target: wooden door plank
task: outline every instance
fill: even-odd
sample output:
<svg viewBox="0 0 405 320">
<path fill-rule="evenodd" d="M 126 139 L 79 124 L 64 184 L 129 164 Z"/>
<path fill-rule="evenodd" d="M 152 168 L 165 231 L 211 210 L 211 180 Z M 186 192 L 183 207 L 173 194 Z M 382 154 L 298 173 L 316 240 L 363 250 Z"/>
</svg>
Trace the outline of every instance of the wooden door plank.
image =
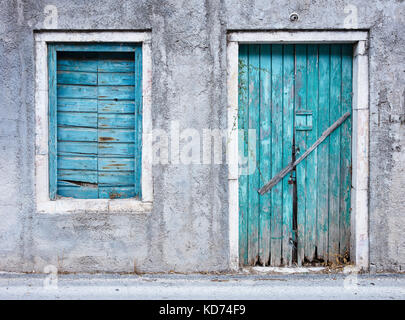
<svg viewBox="0 0 405 320">
<path fill-rule="evenodd" d="M 238 139 L 239 159 L 247 159 L 248 153 L 247 154 L 248 112 L 248 89 L 249 77 L 248 70 L 249 66 L 248 51 L 248 45 L 240 45 L 239 50 L 239 59 L 238 82 L 239 89 L 238 92 L 238 128 L 240 131 L 238 135 Z M 247 228 L 248 222 L 248 179 L 246 174 L 241 174 L 239 177 L 239 184 L 238 188 L 239 196 L 239 257 L 241 265 L 247 265 L 248 261 L 248 248 L 247 244 L 248 242 L 247 238 L 248 234 Z M 239 166 L 245 168 L 246 164 L 239 163 Z"/>
<path fill-rule="evenodd" d="M 276 173 L 282 169 L 283 137 L 283 82 L 283 73 L 282 64 L 283 46 L 275 43 L 272 47 L 272 111 L 271 115 L 272 123 L 272 131 L 271 135 L 272 139 L 272 148 L 271 152 L 272 160 L 272 173 Z M 271 245 L 270 264 L 273 266 L 277 266 L 281 264 L 282 232 L 282 221 L 283 217 L 282 206 L 282 185 L 279 184 L 272 189 L 271 194 L 272 211 L 271 220 Z"/>
<path fill-rule="evenodd" d="M 317 240 L 316 242 L 318 258 L 326 261 L 328 257 L 328 229 L 329 195 L 329 136 L 323 143 L 318 146 L 317 156 L 319 165 L 317 167 L 318 184 L 317 211 Z M 319 46 L 319 97 L 318 130 L 318 134 L 324 132 L 328 127 L 330 122 L 329 117 L 329 106 L 330 98 L 329 94 L 330 74 L 330 44 L 323 44 Z"/>
<path fill-rule="evenodd" d="M 339 224 L 340 190 L 340 136 L 341 128 L 337 128 L 330 136 L 329 165 L 329 221 L 328 260 L 335 263 L 339 253 Z M 330 94 L 330 124 L 336 121 L 341 115 L 341 84 L 342 80 L 341 45 L 333 45 L 331 48 L 331 71 Z"/>
<path fill-rule="evenodd" d="M 309 147 L 300 157 L 291 163 L 291 162 L 272 178 L 268 183 L 258 190 L 259 194 L 264 194 L 273 188 L 283 178 L 295 168 L 300 163 L 314 151 L 333 131 L 337 128 L 350 116 L 351 112 L 347 112 L 335 122 L 326 130 L 322 134 L 316 141 L 316 142 Z"/>
<path fill-rule="evenodd" d="M 260 85 L 260 62 L 259 58 L 260 52 L 260 45 L 251 45 L 249 48 L 249 83 L 248 87 L 249 93 L 249 129 L 255 129 L 255 137 L 249 137 L 249 140 L 256 139 L 256 143 L 252 146 L 248 145 L 249 149 L 248 151 L 250 155 L 248 158 L 249 174 L 248 178 L 249 188 L 248 201 L 249 205 L 248 224 L 248 263 L 251 265 L 255 265 L 258 260 L 258 246 L 259 224 L 259 193 L 253 192 L 259 188 L 260 178 L 260 173 L 258 169 L 259 142 L 258 138 L 259 134 L 260 100 L 260 92 L 258 89 Z"/>
<path fill-rule="evenodd" d="M 316 149 L 308 156 L 307 160 L 305 188 L 306 192 L 306 209 L 305 240 L 304 253 L 305 257 L 308 261 L 312 261 L 315 257 L 316 234 L 317 200 L 318 181 L 317 176 L 317 154 L 318 150 Z M 312 117 L 312 129 L 307 131 L 307 146 L 311 146 L 319 138 L 321 134 L 318 134 L 318 86 L 319 82 L 318 53 L 318 45 L 308 45 L 307 50 L 307 110 L 312 112 L 312 115 L 306 118 Z"/>
<path fill-rule="evenodd" d="M 260 150 L 259 159 L 260 186 L 271 178 L 271 45 L 267 44 L 265 45 L 261 45 L 260 52 L 260 108 L 259 139 L 260 143 L 259 148 Z M 260 204 L 259 221 L 259 261 L 260 265 L 264 266 L 269 264 L 270 250 L 270 234 L 271 230 L 270 226 L 271 204 L 270 194 L 266 194 L 259 197 Z"/>
<path fill-rule="evenodd" d="M 283 62 L 283 136 L 282 143 L 283 147 L 282 162 L 283 167 L 287 165 L 291 162 L 292 156 L 293 131 L 294 125 L 294 73 L 295 69 L 294 52 L 294 45 L 284 45 Z M 283 264 L 287 266 L 292 266 L 292 243 L 293 237 L 292 232 L 293 226 L 292 222 L 293 214 L 293 184 L 289 183 L 290 175 L 287 175 L 282 181 L 282 248 L 282 256 Z"/>
<path fill-rule="evenodd" d="M 304 262 L 305 250 L 305 240 L 306 206 L 306 196 L 307 192 L 306 187 L 306 173 L 307 161 L 303 160 L 296 168 L 297 198 L 297 222 L 298 226 L 297 235 L 297 262 L 300 266 Z M 307 45 L 296 45 L 296 58 L 295 97 L 295 111 L 303 110 L 307 110 Z M 300 151 L 296 153 L 298 157 L 306 151 L 307 147 L 306 139 L 307 137 L 307 131 L 299 131 L 295 130 L 296 140 L 296 145 Z"/>
<path fill-rule="evenodd" d="M 341 142 L 340 146 L 341 162 L 340 166 L 341 170 L 340 211 L 340 255 L 343 257 L 349 258 L 350 242 L 350 210 L 351 204 L 350 200 L 351 184 L 351 118 L 349 118 L 341 125 Z M 342 45 L 342 113 L 352 110 L 352 106 L 352 44 Z"/>
</svg>

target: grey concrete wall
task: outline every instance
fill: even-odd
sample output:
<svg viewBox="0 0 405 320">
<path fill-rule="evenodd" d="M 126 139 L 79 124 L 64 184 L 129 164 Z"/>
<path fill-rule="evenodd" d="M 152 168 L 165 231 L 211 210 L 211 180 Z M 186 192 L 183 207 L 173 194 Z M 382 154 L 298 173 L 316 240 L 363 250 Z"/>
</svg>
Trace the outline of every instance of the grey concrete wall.
<svg viewBox="0 0 405 320">
<path fill-rule="evenodd" d="M 348 14 L 343 10 L 349 3 L 358 7 L 358 24 L 351 27 L 370 30 L 370 258 L 372 271 L 403 271 L 405 267 L 405 195 L 405 130 L 401 118 L 405 113 L 404 43 L 405 39 L 405 5 L 402 0 L 380 1 L 358 0 L 302 0 L 298 1 L 264 0 L 259 1 L 213 0 L 158 1 L 100 0 L 87 1 L 71 0 L 1 0 L 0 9 L 0 210 L 0 271 L 33 271 L 42 272 L 45 265 L 54 264 L 62 271 L 75 272 L 130 272 L 135 271 L 162 272 L 224 271 L 228 268 L 227 181 L 227 169 L 226 165 L 154 166 L 154 208 L 151 214 L 105 214 L 41 215 L 35 212 L 34 193 L 34 55 L 33 30 L 47 28 L 45 5 L 55 5 L 58 10 L 58 29 L 111 29 L 152 30 L 153 78 L 153 127 L 168 129 L 172 120 L 179 121 L 181 128 L 193 127 L 199 130 L 206 128 L 226 129 L 226 31 L 233 29 L 342 29 Z M 290 22 L 288 16 L 293 11 L 299 12 L 300 21 Z"/>
</svg>

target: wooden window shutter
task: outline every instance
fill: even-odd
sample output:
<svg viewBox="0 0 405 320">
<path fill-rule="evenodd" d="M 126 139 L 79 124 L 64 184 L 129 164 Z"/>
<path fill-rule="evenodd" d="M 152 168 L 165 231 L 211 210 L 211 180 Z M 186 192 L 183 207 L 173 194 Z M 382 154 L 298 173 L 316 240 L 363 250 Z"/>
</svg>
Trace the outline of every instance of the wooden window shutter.
<svg viewBox="0 0 405 320">
<path fill-rule="evenodd" d="M 54 200 L 57 196 L 83 199 L 140 197 L 142 129 L 142 66 L 141 47 L 137 45 L 113 44 L 72 45 L 52 44 L 48 46 L 49 84 L 49 176 L 50 198 Z"/>
</svg>

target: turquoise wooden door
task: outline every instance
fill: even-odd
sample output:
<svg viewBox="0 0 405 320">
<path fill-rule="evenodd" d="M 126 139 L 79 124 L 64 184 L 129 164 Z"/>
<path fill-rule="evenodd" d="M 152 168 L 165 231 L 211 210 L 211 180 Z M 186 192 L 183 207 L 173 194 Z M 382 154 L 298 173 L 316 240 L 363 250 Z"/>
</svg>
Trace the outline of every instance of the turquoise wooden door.
<svg viewBox="0 0 405 320">
<path fill-rule="evenodd" d="M 50 198 L 58 196 L 86 199 L 93 198 L 127 198 L 140 196 L 141 138 L 141 47 L 115 44 L 105 45 L 56 45 L 50 47 L 50 142 Z"/>
<path fill-rule="evenodd" d="M 350 244 L 351 133 L 351 116 L 289 174 L 268 193 L 261 195 L 256 191 L 293 160 L 297 158 L 319 138 L 323 132 L 341 116 L 352 108 L 352 46 L 348 44 L 334 44 L 288 45 L 274 44 L 256 45 L 241 45 L 239 51 L 239 103 L 238 126 L 244 133 L 239 135 L 239 159 L 248 159 L 248 166 L 254 168 L 251 174 L 241 174 L 239 178 L 239 244 L 241 265 L 284 266 L 340 262 L 348 260 Z M 256 143 L 247 143 L 254 138 Z M 255 137 L 248 136 L 255 131 Z"/>
</svg>

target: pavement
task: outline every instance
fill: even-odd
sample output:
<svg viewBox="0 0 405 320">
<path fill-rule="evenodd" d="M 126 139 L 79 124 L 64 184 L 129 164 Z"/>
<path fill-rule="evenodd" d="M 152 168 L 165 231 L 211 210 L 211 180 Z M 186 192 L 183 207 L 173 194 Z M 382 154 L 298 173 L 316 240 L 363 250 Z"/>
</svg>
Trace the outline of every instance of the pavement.
<svg viewBox="0 0 405 320">
<path fill-rule="evenodd" d="M 130 275 L 108 274 L 32 274 L 0 273 L 0 300 L 21 299 L 27 300 L 36 299 L 61 299 L 65 300 L 96 299 L 134 299 L 139 300 L 148 299 L 161 300 L 159 299 L 190 300 L 196 299 L 223 300 L 301 299 L 405 299 L 405 274 L 345 274 L 341 273 L 333 274 L 242 274 L 222 275 L 210 274 L 206 275 L 200 274 L 181 275 L 177 274 L 160 274 Z"/>
</svg>

